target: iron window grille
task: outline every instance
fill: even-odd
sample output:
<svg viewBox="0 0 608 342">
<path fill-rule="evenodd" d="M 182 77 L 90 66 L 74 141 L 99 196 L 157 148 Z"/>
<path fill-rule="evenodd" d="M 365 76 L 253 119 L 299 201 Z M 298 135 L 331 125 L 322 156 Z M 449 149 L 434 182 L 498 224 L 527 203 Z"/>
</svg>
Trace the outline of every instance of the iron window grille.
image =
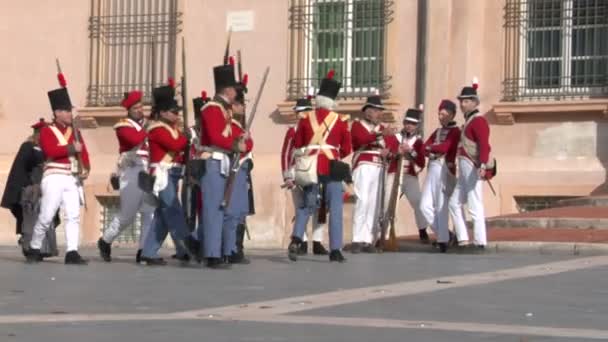
<svg viewBox="0 0 608 342">
<path fill-rule="evenodd" d="M 604 0 L 507 0 L 505 11 L 506 52 L 505 65 L 504 101 L 539 99 L 589 98 L 608 96 L 608 1 Z"/>
<path fill-rule="evenodd" d="M 112 106 L 120 104 L 125 92 L 138 89 L 144 92 L 143 103 L 151 104 L 151 91 L 153 87 L 167 82 L 168 77 L 175 75 L 176 61 L 176 41 L 182 23 L 177 0 L 91 0 L 91 13 L 89 22 L 90 46 L 89 84 L 87 94 L 87 106 Z"/>
<path fill-rule="evenodd" d="M 376 93 L 388 98 L 389 83 L 390 77 L 386 75 L 386 26 L 392 19 L 392 1 L 382 0 L 292 0 L 290 11 L 291 46 L 289 51 L 292 53 L 288 89 L 288 99 L 293 100 L 306 94 L 311 89 L 316 92 L 321 80 L 331 68 L 336 71 L 336 79 L 342 82 L 342 88 L 339 97 L 346 98 L 364 97 Z"/>
</svg>

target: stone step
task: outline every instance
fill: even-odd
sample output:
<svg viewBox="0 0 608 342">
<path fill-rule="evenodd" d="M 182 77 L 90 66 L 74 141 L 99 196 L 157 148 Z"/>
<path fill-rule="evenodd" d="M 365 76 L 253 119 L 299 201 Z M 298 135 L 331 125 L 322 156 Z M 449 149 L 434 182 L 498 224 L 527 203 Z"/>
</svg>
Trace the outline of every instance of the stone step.
<svg viewBox="0 0 608 342">
<path fill-rule="evenodd" d="M 608 229 L 608 206 L 568 206 L 528 212 L 489 218 L 486 221 L 488 226 L 500 228 L 527 228 L 531 227 L 540 228 L 567 228 L 590 229 Z"/>
</svg>

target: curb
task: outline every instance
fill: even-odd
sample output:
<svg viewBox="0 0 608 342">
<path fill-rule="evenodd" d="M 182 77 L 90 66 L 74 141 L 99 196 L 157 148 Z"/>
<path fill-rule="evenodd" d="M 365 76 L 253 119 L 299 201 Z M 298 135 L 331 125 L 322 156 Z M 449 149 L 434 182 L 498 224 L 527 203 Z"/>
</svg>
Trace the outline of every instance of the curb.
<svg viewBox="0 0 608 342">
<path fill-rule="evenodd" d="M 483 252 L 479 252 L 471 250 L 462 250 L 455 247 L 448 249 L 448 254 L 475 254 L 520 253 L 531 254 L 554 255 L 583 255 L 587 256 L 596 255 L 608 255 L 608 244 L 604 243 L 557 242 L 507 241 L 496 241 L 488 244 Z M 434 253 L 438 253 L 438 250 L 427 244 L 421 244 L 417 242 L 399 242 L 399 252 Z"/>
<path fill-rule="evenodd" d="M 526 228 L 530 227 L 541 228 L 561 228 L 592 229 L 608 229 L 608 219 L 596 218 L 592 219 L 580 218 L 547 218 L 539 217 L 537 218 L 499 218 L 486 220 L 486 225 L 488 226 L 500 228 Z"/>
</svg>

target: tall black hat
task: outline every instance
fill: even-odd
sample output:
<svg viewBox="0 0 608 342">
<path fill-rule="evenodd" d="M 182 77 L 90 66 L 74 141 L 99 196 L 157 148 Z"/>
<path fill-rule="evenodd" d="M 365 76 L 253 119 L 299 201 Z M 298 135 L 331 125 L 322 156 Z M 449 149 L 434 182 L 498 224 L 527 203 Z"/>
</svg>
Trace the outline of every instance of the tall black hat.
<svg viewBox="0 0 608 342">
<path fill-rule="evenodd" d="M 377 95 L 373 95 L 368 97 L 366 102 L 362 108 L 362 111 L 365 111 L 366 108 L 371 107 L 382 110 L 385 110 L 385 108 L 382 104 L 381 98 Z"/>
<path fill-rule="evenodd" d="M 338 94 L 341 87 L 341 83 L 334 80 L 335 70 L 330 70 L 327 75 L 326 78 L 322 79 L 319 90 L 317 95 L 327 97 L 335 100 Z"/>
<path fill-rule="evenodd" d="M 163 111 L 178 111 L 182 109 L 178 104 L 174 97 L 175 97 L 175 90 L 172 86 L 168 85 L 169 86 L 163 86 L 153 89 L 154 110 L 158 112 Z"/>
<path fill-rule="evenodd" d="M 231 57 L 231 64 L 226 65 L 222 65 L 214 67 L 213 71 L 214 75 L 215 89 L 218 93 L 221 89 L 229 87 L 236 87 L 240 84 L 235 80 L 235 72 L 233 63 L 233 59 Z"/>
<path fill-rule="evenodd" d="M 52 90 L 48 92 L 48 97 L 50 101 L 51 107 L 53 111 L 58 110 L 66 110 L 71 111 L 73 107 L 68 93 L 67 88 L 60 88 L 58 89 Z"/>
<path fill-rule="evenodd" d="M 418 109 L 411 108 L 406 111 L 406 114 L 403 121 L 406 122 L 419 123 L 422 113 L 422 111 Z"/>
</svg>

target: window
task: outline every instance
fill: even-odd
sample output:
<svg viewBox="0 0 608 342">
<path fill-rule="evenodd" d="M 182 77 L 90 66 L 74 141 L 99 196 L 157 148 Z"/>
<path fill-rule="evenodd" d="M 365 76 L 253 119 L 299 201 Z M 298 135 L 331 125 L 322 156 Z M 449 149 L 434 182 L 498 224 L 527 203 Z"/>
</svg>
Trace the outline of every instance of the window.
<svg viewBox="0 0 608 342">
<path fill-rule="evenodd" d="M 506 8 L 506 63 L 505 100 L 534 98 L 599 97 L 608 95 L 608 1 L 604 0 L 508 0 Z"/>
<path fill-rule="evenodd" d="M 392 2 L 384 0 L 302 0 L 292 1 L 291 14 L 292 46 L 291 53 L 292 64 L 288 94 L 289 99 L 294 99 L 304 95 L 310 87 L 317 89 L 321 80 L 331 68 L 336 71 L 336 78 L 342 82 L 341 97 L 363 97 L 376 92 L 388 97 L 388 78 L 385 73 L 385 48 L 386 26 L 390 20 Z"/>
<path fill-rule="evenodd" d="M 117 106 L 123 98 L 124 93 L 137 88 L 144 92 L 144 103 L 151 103 L 151 88 L 167 81 L 169 76 L 175 76 L 176 54 L 176 38 L 181 26 L 181 15 L 177 10 L 177 0 L 91 0 L 90 35 L 90 51 L 89 84 L 87 95 L 87 106 Z"/>
</svg>

